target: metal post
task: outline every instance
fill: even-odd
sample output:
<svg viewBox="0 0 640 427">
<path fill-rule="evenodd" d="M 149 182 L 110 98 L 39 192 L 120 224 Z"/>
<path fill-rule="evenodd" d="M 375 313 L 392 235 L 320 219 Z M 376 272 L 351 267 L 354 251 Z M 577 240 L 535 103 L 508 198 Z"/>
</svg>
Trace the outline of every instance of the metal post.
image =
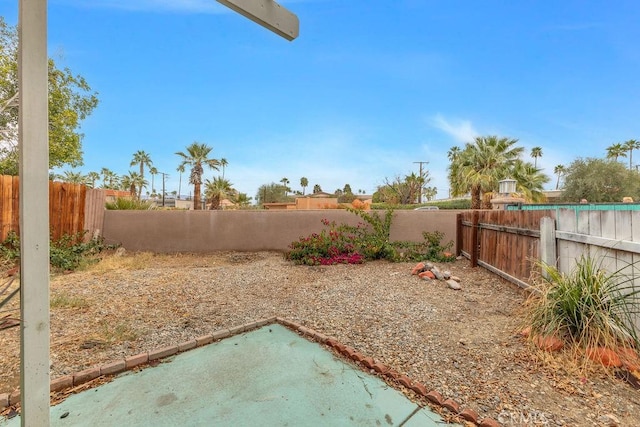
<svg viewBox="0 0 640 427">
<path fill-rule="evenodd" d="M 21 376 L 22 426 L 48 426 L 50 421 L 49 408 L 50 370 L 49 275 L 49 247 L 48 102 L 47 15 L 47 0 L 19 0 L 19 116 L 20 190 L 21 296 L 20 300 L 21 318 Z"/>
<path fill-rule="evenodd" d="M 162 175 L 162 205 L 164 208 L 165 204 L 165 177 L 169 175 L 167 173 L 159 172 L 158 173 Z"/>
</svg>

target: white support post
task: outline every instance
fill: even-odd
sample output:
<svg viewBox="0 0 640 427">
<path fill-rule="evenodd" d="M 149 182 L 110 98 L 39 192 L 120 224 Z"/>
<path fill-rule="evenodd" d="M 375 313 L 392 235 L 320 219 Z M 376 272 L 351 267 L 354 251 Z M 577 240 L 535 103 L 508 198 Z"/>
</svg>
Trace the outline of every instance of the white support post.
<svg viewBox="0 0 640 427">
<path fill-rule="evenodd" d="M 21 321 L 21 426 L 48 426 L 50 422 L 49 396 L 50 382 L 49 262 L 48 108 L 47 4 L 47 0 L 19 0 L 19 127 L 20 171 L 20 204 L 21 286 L 20 299 Z"/>
<path fill-rule="evenodd" d="M 540 223 L 540 243 L 539 247 L 540 253 L 540 261 L 549 266 L 557 267 L 557 256 L 555 228 L 555 219 L 548 217 L 542 217 Z M 543 269 L 543 275 L 547 276 Z"/>
</svg>

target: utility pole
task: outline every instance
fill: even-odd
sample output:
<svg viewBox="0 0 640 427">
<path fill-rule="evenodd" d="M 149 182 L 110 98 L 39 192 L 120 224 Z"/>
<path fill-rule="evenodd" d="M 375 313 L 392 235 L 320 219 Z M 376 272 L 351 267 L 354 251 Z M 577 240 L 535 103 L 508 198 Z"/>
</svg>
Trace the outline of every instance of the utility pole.
<svg viewBox="0 0 640 427">
<path fill-rule="evenodd" d="M 419 176 L 422 180 L 423 174 L 423 164 L 427 164 L 430 162 L 426 161 L 417 161 L 412 163 L 417 164 L 419 164 Z M 421 204 L 422 202 L 423 185 L 421 183 L 420 191 L 418 197 L 418 203 Z"/>
</svg>

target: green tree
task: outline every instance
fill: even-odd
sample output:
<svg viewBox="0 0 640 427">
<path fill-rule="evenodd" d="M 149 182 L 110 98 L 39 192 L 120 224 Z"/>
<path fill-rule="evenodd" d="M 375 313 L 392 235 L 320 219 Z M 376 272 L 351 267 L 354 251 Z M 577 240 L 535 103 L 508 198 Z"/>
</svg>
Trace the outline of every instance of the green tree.
<svg viewBox="0 0 640 427">
<path fill-rule="evenodd" d="M 350 185 L 350 184 L 346 183 L 342 191 L 346 194 L 352 194 L 352 189 Z"/>
<path fill-rule="evenodd" d="M 66 170 L 61 174 L 56 177 L 63 182 L 77 184 L 87 184 L 87 176 L 79 172 L 72 171 Z"/>
<path fill-rule="evenodd" d="M 288 185 L 290 182 L 288 178 L 284 177 L 279 181 L 283 184 L 283 185 L 285 189 L 285 197 L 286 197 L 288 192 L 292 190 L 288 187 Z"/>
<path fill-rule="evenodd" d="M 533 158 L 534 158 L 534 168 L 537 168 L 537 159 L 543 156 L 542 148 L 538 146 L 531 148 L 530 156 Z"/>
<path fill-rule="evenodd" d="M 319 184 L 315 184 L 313 188 L 313 194 L 321 193 L 323 191 L 320 185 Z"/>
<path fill-rule="evenodd" d="M 152 167 L 152 161 L 149 154 L 144 151 L 140 150 L 135 152 L 131 161 L 130 166 L 139 165 L 139 172 L 140 176 L 144 181 L 144 166 Z M 138 190 L 138 199 L 142 198 L 141 197 L 142 191 L 142 186 Z"/>
<path fill-rule="evenodd" d="M 524 150 L 522 147 L 516 147 L 517 139 L 501 138 L 494 136 L 476 137 L 473 143 L 467 143 L 464 149 L 454 156 L 449 168 L 449 178 L 453 196 L 460 196 L 470 193 L 472 210 L 481 208 L 482 194 L 488 192 L 496 191 L 498 187 L 498 182 L 507 176 Z"/>
<path fill-rule="evenodd" d="M 239 206 L 241 207 L 245 207 L 250 205 L 252 198 L 250 197 L 245 193 L 238 193 L 236 199 L 235 203 Z"/>
<path fill-rule="evenodd" d="M 631 139 L 623 143 L 623 147 L 628 151 L 629 155 L 629 170 L 631 170 L 633 166 L 631 165 L 633 164 L 632 159 L 633 151 L 637 149 L 640 149 L 640 141 L 634 140 L 635 139 Z"/>
<path fill-rule="evenodd" d="M 175 154 L 182 158 L 182 162 L 181 165 L 191 167 L 190 178 L 190 182 L 194 187 L 194 210 L 198 210 L 201 209 L 201 188 L 203 171 L 203 165 L 207 166 L 212 169 L 217 170 L 220 164 L 219 160 L 212 158 L 208 158 L 213 148 L 203 143 L 194 142 L 186 147 L 186 152 L 176 152 Z"/>
<path fill-rule="evenodd" d="M 510 174 L 516 181 L 516 191 L 520 193 L 525 200 L 530 203 L 540 203 L 546 201 L 546 197 L 543 192 L 545 183 L 549 182 L 550 178 L 529 162 L 517 160 Z"/>
<path fill-rule="evenodd" d="M 584 198 L 591 202 L 619 202 L 627 195 L 637 200 L 640 195 L 640 184 L 637 172 L 628 170 L 623 164 L 595 158 L 578 158 L 567 167 L 563 194 L 562 199 L 567 202 L 577 202 Z"/>
<path fill-rule="evenodd" d="M 627 150 L 623 144 L 621 143 L 616 143 L 607 147 L 607 158 L 613 159 L 617 162 L 619 157 L 627 157 Z"/>
<path fill-rule="evenodd" d="M 151 184 L 152 194 L 152 195 L 156 195 L 155 184 L 155 177 L 158 173 L 158 172 L 157 168 L 153 167 L 150 167 L 149 172 L 152 178 Z"/>
<path fill-rule="evenodd" d="M 376 202 L 383 202 L 391 204 L 413 204 L 417 203 L 419 194 L 421 194 L 423 188 L 430 180 L 428 171 L 423 171 L 423 175 L 412 173 L 402 178 L 398 176 L 393 180 L 385 179 L 385 185 L 378 187 L 376 194 Z"/>
<path fill-rule="evenodd" d="M 205 180 L 205 199 L 209 202 L 211 210 L 216 210 L 221 208 L 221 201 L 225 199 L 235 202 L 237 192 L 229 181 L 220 177 L 214 177 L 213 180 Z"/>
<path fill-rule="evenodd" d="M 102 177 L 103 185 L 102 183 L 102 188 L 107 189 L 116 189 L 120 188 L 120 184 L 118 175 L 109 169 L 107 168 L 102 168 L 100 173 Z"/>
<path fill-rule="evenodd" d="M 300 186 L 302 187 L 303 191 L 302 190 L 302 195 L 305 195 L 305 191 L 307 186 L 309 185 L 308 179 L 305 177 L 301 177 L 300 180 Z"/>
<path fill-rule="evenodd" d="M 123 176 L 120 181 L 121 183 L 121 188 L 126 191 L 129 191 L 132 197 L 140 201 L 141 190 L 139 190 L 149 184 L 138 172 L 130 171 L 128 174 Z"/>
<path fill-rule="evenodd" d="M 555 189 L 557 190 L 559 189 L 560 181 L 561 177 L 566 174 L 566 168 L 565 166 L 560 164 L 561 165 L 556 165 L 554 169 L 554 174 L 558 175 L 557 176 L 557 179 Z"/>
<path fill-rule="evenodd" d="M 85 79 L 79 75 L 74 75 L 69 68 L 59 69 L 53 60 L 48 60 L 48 76 L 49 144 L 49 167 L 55 168 L 67 165 L 73 167 L 82 166 L 82 142 L 83 134 L 79 132 L 80 124 L 98 105 L 97 93 L 92 91 Z M 4 19 L 0 16 L 0 105 L 14 98 L 18 91 L 18 44 L 16 28 L 6 24 Z M 18 175 L 18 111 L 16 101 L 0 111 L 0 131 L 0 174 Z"/>
<path fill-rule="evenodd" d="M 219 163 L 222 168 L 222 177 L 224 180 L 225 174 L 225 167 L 228 166 L 228 162 L 226 158 L 221 158 L 219 161 Z"/>
<path fill-rule="evenodd" d="M 181 181 L 182 173 L 184 173 L 186 169 L 185 168 L 184 164 L 180 164 L 177 168 L 176 170 L 179 172 L 179 188 L 177 193 L 178 197 L 178 199 L 180 198 L 181 190 Z"/>
<path fill-rule="evenodd" d="M 287 187 L 281 184 L 273 183 L 265 184 L 259 187 L 256 197 L 258 205 L 263 205 L 266 203 L 281 203 L 288 202 L 289 200 L 286 194 L 287 190 Z"/>
<path fill-rule="evenodd" d="M 100 179 L 100 175 L 98 172 L 92 171 L 86 175 L 86 177 L 87 185 L 91 187 L 92 188 L 96 188 L 96 182 Z"/>
</svg>

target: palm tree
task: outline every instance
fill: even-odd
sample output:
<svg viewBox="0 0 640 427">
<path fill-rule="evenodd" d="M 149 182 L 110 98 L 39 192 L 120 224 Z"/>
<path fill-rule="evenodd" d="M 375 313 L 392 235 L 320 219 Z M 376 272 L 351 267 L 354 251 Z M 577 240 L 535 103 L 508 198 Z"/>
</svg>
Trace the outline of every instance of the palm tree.
<svg viewBox="0 0 640 427">
<path fill-rule="evenodd" d="M 67 183 L 80 184 L 87 184 L 87 177 L 80 172 L 69 171 L 67 170 L 62 174 L 57 176 L 60 180 Z"/>
<path fill-rule="evenodd" d="M 623 144 L 621 143 L 615 143 L 608 147 L 607 148 L 607 158 L 612 158 L 617 162 L 619 157 L 627 157 L 627 150 Z"/>
<path fill-rule="evenodd" d="M 305 195 L 305 190 L 306 188 L 309 184 L 308 179 L 305 177 L 301 177 L 300 180 L 300 186 L 303 188 L 302 195 Z"/>
<path fill-rule="evenodd" d="M 534 158 L 534 167 L 537 168 L 537 159 L 540 157 L 542 157 L 542 148 L 538 146 L 534 147 L 531 150 L 530 156 L 533 158 Z"/>
<path fill-rule="evenodd" d="M 623 143 L 623 147 L 629 152 L 629 170 L 633 169 L 632 168 L 632 158 L 633 150 L 638 149 L 640 149 L 640 141 L 635 140 L 631 139 L 631 140 L 626 141 Z"/>
<path fill-rule="evenodd" d="M 102 176 L 102 182 L 103 180 L 102 188 L 107 189 L 114 189 L 119 188 L 119 178 L 117 174 L 107 168 L 102 168 L 100 173 Z"/>
<path fill-rule="evenodd" d="M 250 197 L 245 193 L 238 193 L 236 197 L 235 203 L 240 206 L 248 206 L 250 203 L 252 198 Z"/>
<path fill-rule="evenodd" d="M 201 209 L 201 189 L 203 170 L 203 165 L 205 165 L 212 169 L 217 170 L 220 164 L 219 160 L 208 157 L 213 148 L 203 143 L 194 142 L 186 147 L 186 152 L 176 152 L 175 154 L 182 158 L 182 166 L 191 166 L 190 179 L 190 183 L 194 185 L 194 210 L 198 210 Z"/>
<path fill-rule="evenodd" d="M 450 148 L 447 154 L 448 158 L 450 162 L 454 162 L 457 158 L 461 151 L 459 146 L 454 146 Z"/>
<path fill-rule="evenodd" d="M 319 184 L 315 184 L 313 188 L 313 194 L 316 194 L 322 192 L 321 186 Z"/>
<path fill-rule="evenodd" d="M 550 179 L 548 176 L 542 173 L 541 169 L 536 168 L 533 164 L 521 160 L 517 160 L 511 172 L 511 176 L 517 181 L 516 189 L 528 203 L 540 203 L 545 201 L 546 197 L 543 192 L 544 186 Z"/>
<path fill-rule="evenodd" d="M 140 169 L 139 175 L 144 182 L 144 166 L 151 167 L 153 163 L 148 153 L 144 151 L 140 150 L 135 152 L 131 161 L 130 166 L 139 165 L 139 171 Z M 138 192 L 138 199 L 140 199 L 142 191 L 142 187 L 139 187 Z"/>
<path fill-rule="evenodd" d="M 155 195 L 156 194 L 154 182 L 155 181 L 155 177 L 158 173 L 158 169 L 152 166 L 153 167 L 150 167 L 149 172 L 150 173 L 152 178 L 151 185 L 151 190 L 152 195 Z"/>
<path fill-rule="evenodd" d="M 225 168 L 228 164 L 228 162 L 226 158 L 221 158 L 219 161 L 222 168 L 222 176 L 223 180 L 225 176 Z"/>
<path fill-rule="evenodd" d="M 560 164 L 561 165 L 556 165 L 554 169 L 554 174 L 558 175 L 557 176 L 557 180 L 555 189 L 558 190 L 559 188 L 559 184 L 562 174 L 563 176 L 566 172 L 566 168 L 565 166 Z"/>
<path fill-rule="evenodd" d="M 210 203 L 210 209 L 213 210 L 220 209 L 220 204 L 223 199 L 235 199 L 237 192 L 229 181 L 220 177 L 214 177 L 212 181 L 206 179 L 205 184 L 205 192 L 204 190 L 206 200 Z"/>
<path fill-rule="evenodd" d="M 92 171 L 86 175 L 87 184 L 92 188 L 96 188 L 96 182 L 99 178 L 100 180 L 100 175 L 98 172 Z"/>
<path fill-rule="evenodd" d="M 500 179 L 505 178 L 509 170 L 513 168 L 523 151 L 523 147 L 514 147 L 518 139 L 500 138 L 493 136 L 486 137 L 476 137 L 473 143 L 467 143 L 462 151 L 455 156 L 455 160 L 449 165 L 449 178 L 453 197 L 471 193 L 471 201 L 472 209 L 480 209 L 482 193 L 496 190 Z"/>
<path fill-rule="evenodd" d="M 279 181 L 283 184 L 285 193 L 285 197 L 287 197 L 287 194 L 290 189 L 288 186 L 288 185 L 290 182 L 288 178 L 284 177 Z"/>
<path fill-rule="evenodd" d="M 181 186 L 181 179 L 182 173 L 186 172 L 185 171 L 185 167 L 184 164 L 180 164 L 177 168 L 177 170 L 179 173 L 179 185 L 178 194 L 178 199 L 180 198 Z"/>
<path fill-rule="evenodd" d="M 141 194 L 141 188 L 146 187 L 148 183 L 138 172 L 130 171 L 128 174 L 123 176 L 121 180 L 121 185 L 123 190 L 130 192 L 131 196 L 140 200 Z"/>
</svg>

